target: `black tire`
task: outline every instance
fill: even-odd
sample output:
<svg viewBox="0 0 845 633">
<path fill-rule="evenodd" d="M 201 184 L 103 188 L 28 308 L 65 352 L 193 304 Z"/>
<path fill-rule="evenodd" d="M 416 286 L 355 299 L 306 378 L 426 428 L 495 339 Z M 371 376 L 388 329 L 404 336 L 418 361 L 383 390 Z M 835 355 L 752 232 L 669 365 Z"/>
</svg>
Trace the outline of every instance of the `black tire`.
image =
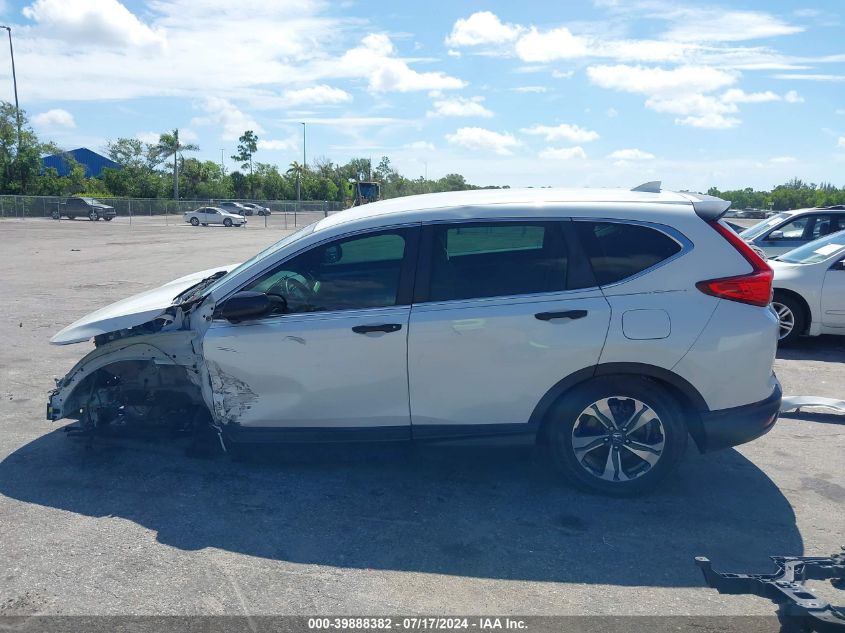
<svg viewBox="0 0 845 633">
<path fill-rule="evenodd" d="M 57 210 L 55 210 L 51 212 L 51 215 L 52 219 L 56 220 L 60 220 L 61 216 L 60 212 Z"/>
<path fill-rule="evenodd" d="M 190 220 L 190 224 L 195 227 L 199 225 L 200 223 L 198 219 L 199 218 L 193 217 Z"/>
<path fill-rule="evenodd" d="M 225 218 L 223 221 L 223 225 L 226 227 L 231 227 L 233 224 L 232 220 L 229 218 Z"/>
<path fill-rule="evenodd" d="M 621 496 L 641 494 L 649 491 L 674 471 L 686 451 L 688 432 L 679 403 L 667 390 L 653 381 L 642 377 L 617 375 L 595 378 L 566 393 L 551 410 L 547 422 L 548 443 L 554 464 L 581 489 L 612 495 Z M 604 401 L 608 412 L 616 410 L 619 420 L 606 420 L 613 425 L 612 431 L 605 431 L 605 424 L 587 408 Z M 582 452 L 580 460 L 574 445 L 580 438 Z M 623 428 L 626 421 L 634 426 L 626 433 Z M 637 421 L 646 421 L 639 429 Z"/>
<path fill-rule="evenodd" d="M 98 212 L 93 210 L 88 213 L 89 220 L 94 221 L 98 221 L 100 217 Z"/>
<path fill-rule="evenodd" d="M 779 345 L 786 346 L 793 345 L 805 331 L 807 324 L 807 316 L 804 304 L 793 295 L 779 291 L 775 291 L 772 303 L 773 308 L 778 316 L 779 324 Z M 787 330 L 789 321 L 791 320 L 791 328 Z"/>
</svg>

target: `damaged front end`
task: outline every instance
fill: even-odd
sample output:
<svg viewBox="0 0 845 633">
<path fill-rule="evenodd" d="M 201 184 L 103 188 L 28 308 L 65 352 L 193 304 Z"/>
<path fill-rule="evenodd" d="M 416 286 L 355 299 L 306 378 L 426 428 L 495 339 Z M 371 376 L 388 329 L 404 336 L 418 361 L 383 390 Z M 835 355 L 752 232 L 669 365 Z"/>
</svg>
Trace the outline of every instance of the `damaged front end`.
<svg viewBox="0 0 845 633">
<path fill-rule="evenodd" d="M 195 283 L 194 277 L 183 278 L 186 288 L 174 298 L 170 293 L 172 304 L 155 311 L 144 305 L 144 311 L 119 313 L 111 306 L 98 312 L 108 317 L 97 320 L 95 312 L 59 333 L 59 343 L 78 341 L 81 336 L 94 331 L 95 349 L 83 358 L 62 378 L 56 381 L 56 388 L 48 395 L 47 420 L 69 419 L 78 421 L 75 431 L 91 436 L 97 433 L 122 427 L 154 427 L 186 431 L 212 425 L 213 400 L 209 375 L 204 363 L 201 347 L 202 336 L 208 325 L 212 308 L 198 295 L 201 288 L 220 276 L 218 272 Z M 118 324 L 128 326 L 108 331 L 108 327 Z M 167 284 L 169 294 L 174 285 Z"/>
</svg>

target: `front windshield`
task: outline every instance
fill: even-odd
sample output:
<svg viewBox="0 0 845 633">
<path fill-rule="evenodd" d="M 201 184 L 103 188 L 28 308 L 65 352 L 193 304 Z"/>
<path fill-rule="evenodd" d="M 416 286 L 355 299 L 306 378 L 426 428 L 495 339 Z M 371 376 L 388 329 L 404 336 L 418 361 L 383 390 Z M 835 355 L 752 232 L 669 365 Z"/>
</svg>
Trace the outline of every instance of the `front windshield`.
<svg viewBox="0 0 845 633">
<path fill-rule="evenodd" d="M 789 216 L 789 213 L 780 213 L 754 225 L 741 232 L 740 235 L 744 240 L 752 240 L 764 233 L 768 229 L 776 225 Z"/>
<path fill-rule="evenodd" d="M 845 231 L 841 231 L 814 241 L 792 250 L 776 258 L 779 261 L 798 264 L 811 264 L 824 261 L 845 248 Z"/>
<path fill-rule="evenodd" d="M 227 279 L 231 276 L 238 273 L 272 255 L 291 244 L 311 234 L 315 229 L 317 222 L 314 222 L 283 238 L 260 252 L 248 260 L 244 262 L 217 280 L 203 291 L 203 295 L 206 296 L 211 293 L 223 283 Z"/>
</svg>

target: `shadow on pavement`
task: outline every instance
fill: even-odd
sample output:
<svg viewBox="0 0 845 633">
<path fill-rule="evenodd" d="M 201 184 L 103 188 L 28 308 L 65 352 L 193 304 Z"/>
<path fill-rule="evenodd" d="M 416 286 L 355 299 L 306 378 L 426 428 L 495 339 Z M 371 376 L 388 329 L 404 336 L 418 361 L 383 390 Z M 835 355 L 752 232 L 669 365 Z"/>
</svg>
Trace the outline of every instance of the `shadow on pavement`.
<svg viewBox="0 0 845 633">
<path fill-rule="evenodd" d="M 845 362 L 845 336 L 821 335 L 822 336 L 800 338 L 791 346 L 779 347 L 777 353 L 777 359 L 794 360 L 805 360 L 840 363 Z"/>
<path fill-rule="evenodd" d="M 257 557 L 343 568 L 373 568 L 485 578 L 637 586 L 703 586 L 692 556 L 704 554 L 727 569 L 770 571 L 760 568 L 771 554 L 802 555 L 803 545 L 790 504 L 764 473 L 733 449 L 701 457 L 691 451 L 677 476 L 655 494 L 633 499 L 606 498 L 582 493 L 561 482 L 546 460 L 530 449 L 379 446 L 264 448 L 245 462 L 222 458 L 206 461 L 183 457 L 181 446 L 163 441 L 111 440 L 88 451 L 56 430 L 26 445 L 0 463 L 0 493 L 19 500 L 94 517 L 119 516 L 155 531 L 160 542 L 185 550 L 213 547 Z"/>
</svg>

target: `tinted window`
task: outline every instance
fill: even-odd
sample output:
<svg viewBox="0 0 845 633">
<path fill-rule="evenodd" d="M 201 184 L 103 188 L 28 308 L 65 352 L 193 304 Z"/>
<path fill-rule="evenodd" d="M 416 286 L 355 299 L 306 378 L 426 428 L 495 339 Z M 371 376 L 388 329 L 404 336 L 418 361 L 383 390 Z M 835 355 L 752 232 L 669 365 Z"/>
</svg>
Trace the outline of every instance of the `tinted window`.
<svg viewBox="0 0 845 633">
<path fill-rule="evenodd" d="M 575 221 L 575 225 L 579 239 L 591 263 L 597 282 L 601 285 L 613 283 L 634 275 L 678 253 L 682 249 L 678 243 L 660 231 L 640 225 L 610 222 Z"/>
<path fill-rule="evenodd" d="M 442 301 L 560 291 L 566 289 L 567 253 L 561 229 L 557 222 L 500 222 L 496 223 L 474 223 L 441 225 L 432 227 L 431 279 L 429 299 L 433 301 Z"/>
<path fill-rule="evenodd" d="M 307 312 L 382 307 L 395 305 L 397 301 L 402 265 L 406 247 L 407 231 L 397 230 L 372 234 L 334 241 L 313 248 L 287 261 L 243 289 L 282 295 L 287 300 L 288 312 Z"/>
<path fill-rule="evenodd" d="M 804 215 L 779 227 L 770 233 L 766 238 L 768 240 L 799 240 L 804 239 L 804 234 L 810 226 L 810 231 L 815 221 L 814 216 L 808 216 Z M 776 237 L 772 235 L 777 231 L 782 233 L 782 237 Z"/>
</svg>

